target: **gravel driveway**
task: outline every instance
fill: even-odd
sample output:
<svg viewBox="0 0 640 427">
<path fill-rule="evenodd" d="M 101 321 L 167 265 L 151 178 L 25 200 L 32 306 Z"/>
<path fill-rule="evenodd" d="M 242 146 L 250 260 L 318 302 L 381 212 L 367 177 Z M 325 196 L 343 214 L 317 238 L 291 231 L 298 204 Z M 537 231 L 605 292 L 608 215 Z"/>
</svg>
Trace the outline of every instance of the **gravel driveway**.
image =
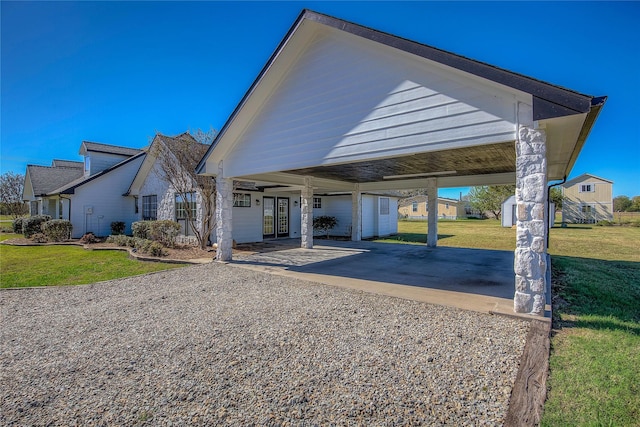
<svg viewBox="0 0 640 427">
<path fill-rule="evenodd" d="M 83 286 L 0 291 L 1 334 L 0 351 L 0 425 L 495 425 L 503 421 L 529 326 L 526 321 L 465 311 L 311 283 L 215 263 Z"/>
</svg>

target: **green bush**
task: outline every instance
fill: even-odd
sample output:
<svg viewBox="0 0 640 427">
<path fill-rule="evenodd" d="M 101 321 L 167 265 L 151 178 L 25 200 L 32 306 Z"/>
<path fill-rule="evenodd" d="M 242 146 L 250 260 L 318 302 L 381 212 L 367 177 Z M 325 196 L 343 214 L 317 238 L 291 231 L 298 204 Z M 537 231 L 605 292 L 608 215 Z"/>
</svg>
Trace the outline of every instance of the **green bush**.
<svg viewBox="0 0 640 427">
<path fill-rule="evenodd" d="M 46 235 L 42 233 L 34 233 L 32 236 L 32 238 L 33 242 L 38 243 L 45 243 L 48 241 Z"/>
<path fill-rule="evenodd" d="M 47 215 L 36 215 L 23 219 L 22 226 L 22 234 L 27 238 L 31 238 L 35 233 L 42 233 L 41 224 L 47 221 L 51 220 L 51 216 Z"/>
<path fill-rule="evenodd" d="M 158 242 L 154 241 L 153 240 L 147 248 L 146 248 L 145 252 L 153 256 L 160 257 L 168 255 L 168 251 Z"/>
<path fill-rule="evenodd" d="M 336 217 L 330 216 L 320 216 L 313 219 L 313 228 L 315 229 L 324 231 L 325 234 L 328 238 L 329 231 L 336 226 L 338 222 Z"/>
<path fill-rule="evenodd" d="M 150 224 L 154 221 L 139 221 L 132 223 L 132 232 L 133 236 L 138 238 L 145 239 L 149 238 L 149 232 Z"/>
<path fill-rule="evenodd" d="M 46 235 L 49 241 L 58 242 L 70 239 L 73 226 L 70 221 L 66 220 L 58 219 L 48 221 L 44 222 L 41 225 L 42 232 Z"/>
<path fill-rule="evenodd" d="M 107 237 L 106 242 L 109 243 L 113 243 L 119 246 L 133 246 L 129 244 L 134 238 L 124 235 L 119 234 L 121 235 L 111 235 Z"/>
<path fill-rule="evenodd" d="M 614 224 L 614 222 L 607 220 L 601 220 L 596 223 L 597 226 L 613 226 Z"/>
<path fill-rule="evenodd" d="M 124 234 L 125 228 L 125 222 L 119 221 L 113 221 L 115 222 L 111 222 L 111 234 L 114 235 L 120 235 Z"/>
<path fill-rule="evenodd" d="M 23 219 L 25 218 L 17 218 L 13 220 L 12 224 L 13 232 L 17 234 L 22 234 L 23 223 Z"/>
<path fill-rule="evenodd" d="M 171 247 L 175 246 L 176 238 L 178 236 L 180 229 L 179 223 L 169 220 L 161 220 L 157 221 L 152 221 L 150 224 L 149 234 L 147 238 L 160 243 L 167 247 Z"/>
</svg>

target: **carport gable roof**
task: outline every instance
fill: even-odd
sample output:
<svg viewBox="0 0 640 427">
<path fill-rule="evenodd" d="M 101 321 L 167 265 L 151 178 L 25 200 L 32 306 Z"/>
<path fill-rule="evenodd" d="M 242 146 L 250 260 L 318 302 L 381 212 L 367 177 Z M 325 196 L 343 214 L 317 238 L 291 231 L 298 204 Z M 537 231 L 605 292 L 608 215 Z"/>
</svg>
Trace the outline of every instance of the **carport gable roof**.
<svg viewBox="0 0 640 427">
<path fill-rule="evenodd" d="M 35 197 L 41 197 L 46 195 L 57 188 L 67 184 L 81 177 L 84 173 L 82 168 L 74 167 L 57 166 L 55 167 L 35 165 L 27 165 L 27 174 L 32 187 L 32 192 Z"/>
<path fill-rule="evenodd" d="M 316 31 L 318 26 L 303 25 L 307 22 L 315 23 L 335 31 L 340 31 L 411 54 L 429 61 L 475 76 L 503 87 L 507 87 L 531 97 L 533 110 L 532 114 L 533 120 L 542 120 L 575 115 L 584 115 L 578 137 L 572 140 L 569 155 L 565 153 L 560 167 L 556 168 L 555 175 L 569 173 L 606 97 L 597 98 L 564 88 L 432 47 L 336 18 L 304 9 L 231 115 L 209 149 L 196 168 L 198 173 L 209 173 L 206 167 L 207 161 L 217 149 L 221 153 L 226 153 L 234 143 L 234 139 L 239 130 L 231 132 L 231 129 L 244 126 L 261 108 L 251 98 L 257 98 L 257 92 L 266 93 L 262 86 L 276 85 L 278 81 L 278 73 L 282 73 L 286 66 L 281 63 L 291 59 L 285 59 L 287 50 L 305 49 L 299 45 L 305 42 L 303 33 Z M 336 165 L 329 167 L 321 166 L 325 178 L 336 179 L 341 175 L 352 177 L 351 182 L 370 182 L 377 178 L 355 175 L 365 169 L 374 169 L 372 164 L 355 172 L 351 163 L 352 170 Z M 288 171 L 297 174 L 313 174 L 321 171 L 318 167 Z M 423 169 L 428 159 L 424 157 L 412 166 Z M 503 149 L 511 150 L 506 146 L 496 145 L 490 148 L 495 152 Z M 500 168 L 488 173 L 501 173 Z M 390 170 L 388 162 L 381 166 Z M 506 158 L 515 154 L 506 153 Z M 458 156 L 459 152 L 451 155 Z"/>
</svg>

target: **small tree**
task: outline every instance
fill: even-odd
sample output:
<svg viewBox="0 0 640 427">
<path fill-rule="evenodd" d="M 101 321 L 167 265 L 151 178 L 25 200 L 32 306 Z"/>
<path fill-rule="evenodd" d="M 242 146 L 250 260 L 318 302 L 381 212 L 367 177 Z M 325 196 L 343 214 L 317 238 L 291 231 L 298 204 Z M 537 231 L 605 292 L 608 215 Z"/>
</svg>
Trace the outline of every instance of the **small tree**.
<svg viewBox="0 0 640 427">
<path fill-rule="evenodd" d="M 24 175 L 11 172 L 6 172 L 0 176 L 0 202 L 4 211 L 15 219 L 26 214 L 27 212 L 27 205 L 22 201 L 22 196 L 24 185 Z"/>
<path fill-rule="evenodd" d="M 487 186 L 471 187 L 469 194 L 469 200 L 473 208 L 483 212 L 490 211 L 498 221 L 501 218 L 502 204 L 507 198 L 515 194 L 516 185 L 498 185 L 496 186 Z"/>
<path fill-rule="evenodd" d="M 561 210 L 563 205 L 564 197 L 560 188 L 556 187 L 551 187 L 549 195 L 549 202 L 550 202 L 555 204 L 555 209 L 556 211 Z"/>
<path fill-rule="evenodd" d="M 624 195 L 619 195 L 621 196 L 616 196 L 613 200 L 613 210 L 616 212 L 622 212 L 626 211 L 632 206 L 632 202 L 630 198 L 628 196 Z"/>
<path fill-rule="evenodd" d="M 315 229 L 324 231 L 327 240 L 329 236 L 329 230 L 333 229 L 336 226 L 338 222 L 336 218 L 332 216 L 320 216 L 313 219 L 313 228 Z"/>
<path fill-rule="evenodd" d="M 157 134 L 153 139 L 151 152 L 157 159 L 156 175 L 168 184 L 176 193 L 177 203 L 185 203 L 183 211 L 185 215 L 188 229 L 192 230 L 201 248 L 205 249 L 216 224 L 214 215 L 216 194 L 215 187 L 215 178 L 208 176 L 196 175 L 195 170 L 196 166 L 210 145 L 201 143 L 188 132 L 172 138 Z M 204 141 L 210 142 L 215 135 L 215 131 L 205 132 L 198 130 L 194 133 Z M 198 224 L 198 209 L 192 209 L 192 204 L 196 205 L 200 203 L 200 220 Z"/>
</svg>

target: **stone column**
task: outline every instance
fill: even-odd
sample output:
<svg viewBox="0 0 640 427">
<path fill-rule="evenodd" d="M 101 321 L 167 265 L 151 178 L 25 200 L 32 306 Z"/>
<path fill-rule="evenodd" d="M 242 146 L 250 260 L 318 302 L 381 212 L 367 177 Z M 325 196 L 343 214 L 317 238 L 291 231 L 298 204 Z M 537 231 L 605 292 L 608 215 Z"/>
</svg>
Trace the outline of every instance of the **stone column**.
<svg viewBox="0 0 640 427">
<path fill-rule="evenodd" d="M 231 179 L 222 177 L 222 160 L 219 165 L 219 174 L 216 179 L 216 230 L 217 244 L 216 259 L 219 261 L 232 261 L 233 238 L 232 233 L 233 186 L 233 180 Z"/>
<path fill-rule="evenodd" d="M 361 241 L 361 232 L 362 210 L 362 205 L 361 194 L 359 184 L 355 184 L 354 189 L 352 192 L 352 217 L 351 240 L 354 241 Z"/>
<path fill-rule="evenodd" d="M 304 177 L 304 187 L 301 192 L 301 247 L 305 249 L 313 249 L 313 190 L 311 177 Z"/>
<path fill-rule="evenodd" d="M 545 294 L 547 283 L 547 268 L 546 243 L 547 229 L 546 224 L 547 180 L 546 135 L 543 130 L 520 126 L 516 143 L 516 186 L 517 222 L 516 229 L 517 237 L 514 266 L 515 276 L 515 284 L 514 307 L 515 312 L 539 315 L 544 315 L 545 307 Z"/>
<path fill-rule="evenodd" d="M 437 218 L 438 214 L 437 207 L 438 197 L 437 178 L 427 178 L 427 193 L 428 223 L 427 246 L 432 247 L 437 247 Z"/>
</svg>

